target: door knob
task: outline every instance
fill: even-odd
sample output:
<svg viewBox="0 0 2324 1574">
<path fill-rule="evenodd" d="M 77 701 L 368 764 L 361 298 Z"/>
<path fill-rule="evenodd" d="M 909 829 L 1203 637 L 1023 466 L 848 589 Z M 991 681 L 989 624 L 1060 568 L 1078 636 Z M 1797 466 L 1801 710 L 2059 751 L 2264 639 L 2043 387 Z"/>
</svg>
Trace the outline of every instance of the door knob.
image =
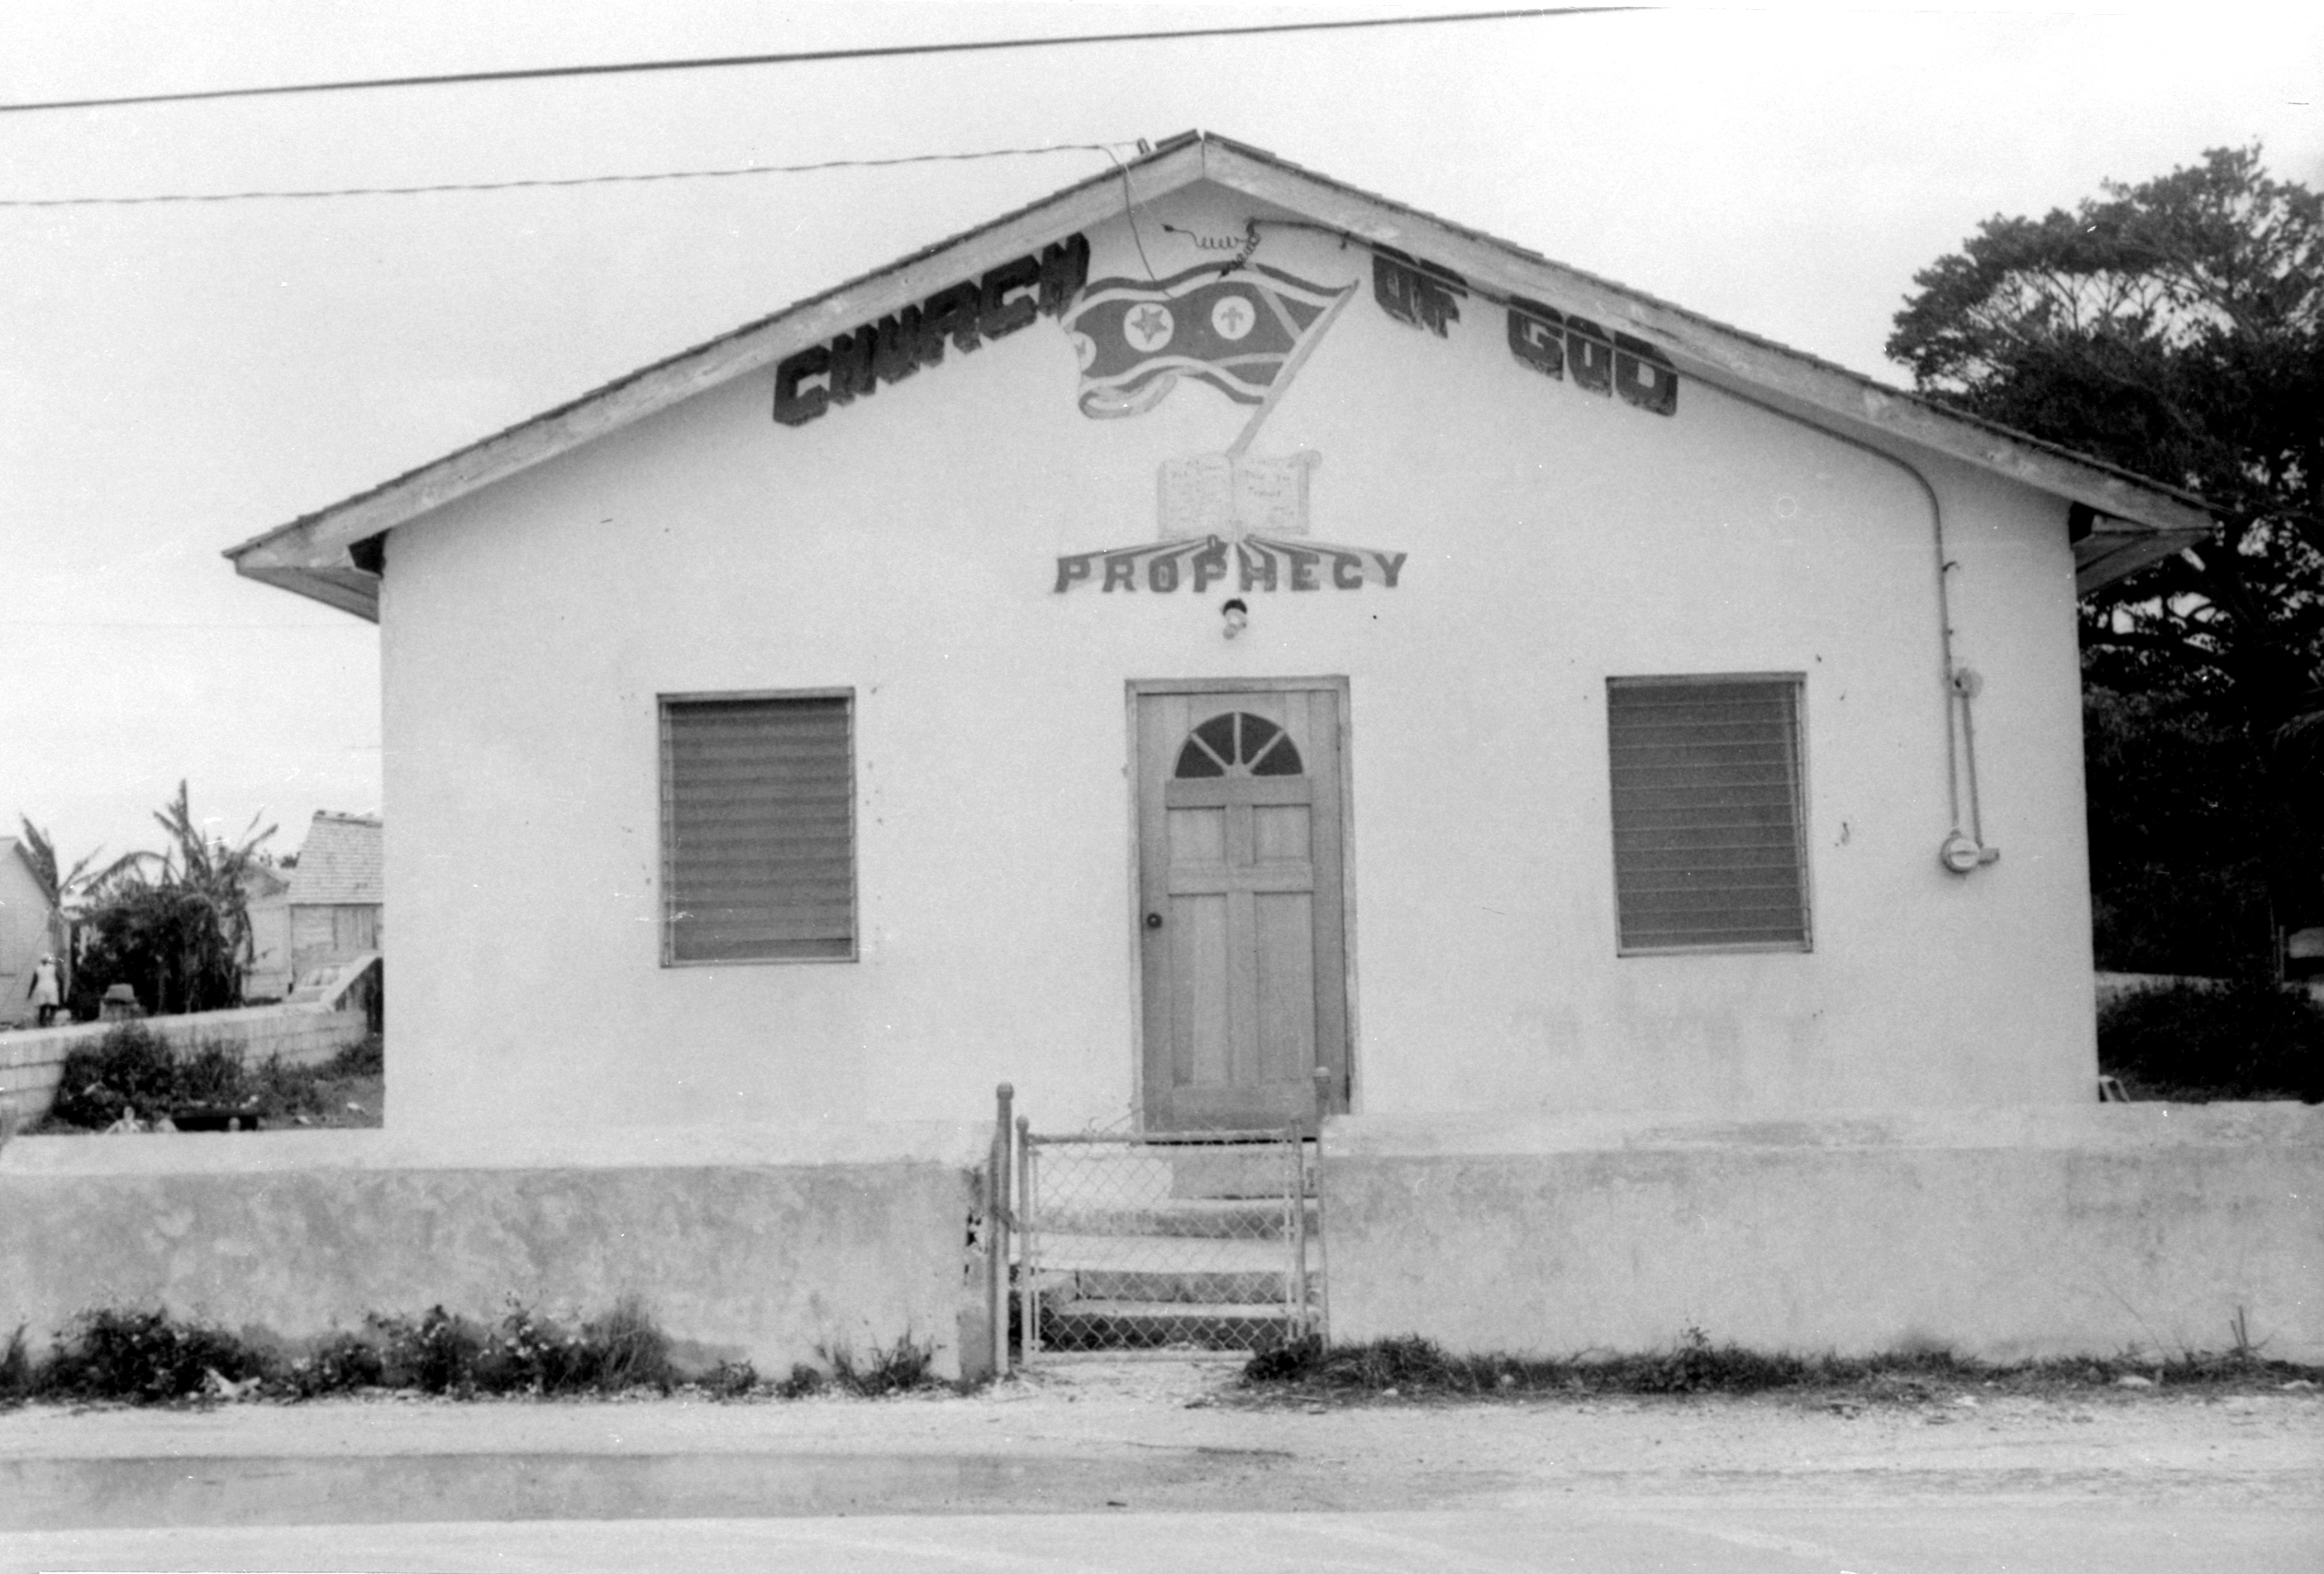
<svg viewBox="0 0 2324 1574">
<path fill-rule="evenodd" d="M 1160 912 L 1149 912 L 1145 918 L 1145 926 L 1150 930 L 1157 930 L 1163 927 L 1164 921 Z"/>
</svg>

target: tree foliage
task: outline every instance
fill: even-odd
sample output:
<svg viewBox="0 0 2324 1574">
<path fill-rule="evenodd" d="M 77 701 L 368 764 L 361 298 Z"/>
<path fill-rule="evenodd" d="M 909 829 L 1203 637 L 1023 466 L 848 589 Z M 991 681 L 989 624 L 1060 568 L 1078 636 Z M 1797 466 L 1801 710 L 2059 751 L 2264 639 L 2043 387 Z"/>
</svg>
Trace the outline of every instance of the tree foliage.
<svg viewBox="0 0 2324 1574">
<path fill-rule="evenodd" d="M 20 813 L 22 839 L 43 895 L 52 909 L 69 910 L 79 898 L 148 856 L 132 853 L 93 873 L 89 867 L 102 853 L 101 847 L 82 857 L 68 870 L 62 867 L 51 836 Z"/>
<path fill-rule="evenodd" d="M 2270 179 L 2257 147 L 2209 150 L 2200 162 L 2135 186 L 2108 181 L 2101 196 L 2039 218 L 1993 217 L 1962 247 L 1920 273 L 1886 347 L 1926 396 L 2202 495 L 2217 524 L 2210 541 L 2120 581 L 2084 601 L 2081 629 L 2090 713 L 2094 864 L 2102 911 L 2113 888 L 2246 877 L 2284 924 L 2324 921 L 2324 200 L 2301 185 Z"/>
<path fill-rule="evenodd" d="M 128 983 L 149 1010 L 161 1014 L 228 1008 L 241 1002 L 242 964 L 251 940 L 244 876 L 261 861 L 261 847 L 277 828 L 259 829 L 257 816 L 235 842 L 208 837 L 190 813 L 187 784 L 181 782 L 177 796 L 154 816 L 170 838 L 166 852 L 135 854 L 119 862 L 89 898 L 83 925 L 88 938 L 74 977 L 73 998 L 77 1016 L 93 1014 L 97 999 L 114 983 Z"/>
</svg>

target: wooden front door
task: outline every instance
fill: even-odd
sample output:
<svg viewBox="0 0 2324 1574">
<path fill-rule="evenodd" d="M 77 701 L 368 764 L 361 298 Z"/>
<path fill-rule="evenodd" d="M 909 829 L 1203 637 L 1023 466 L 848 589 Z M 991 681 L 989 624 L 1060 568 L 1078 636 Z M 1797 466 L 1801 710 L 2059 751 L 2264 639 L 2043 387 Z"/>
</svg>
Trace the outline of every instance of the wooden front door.
<svg viewBox="0 0 2324 1574">
<path fill-rule="evenodd" d="M 1144 1126 L 1154 1131 L 1279 1128 L 1306 1120 L 1318 1065 L 1328 1068 L 1331 1107 L 1345 1108 L 1348 1000 L 1342 873 L 1342 684 L 1320 681 L 1235 690 L 1139 685 L 1136 692 L 1140 944 L 1142 956 Z"/>
</svg>

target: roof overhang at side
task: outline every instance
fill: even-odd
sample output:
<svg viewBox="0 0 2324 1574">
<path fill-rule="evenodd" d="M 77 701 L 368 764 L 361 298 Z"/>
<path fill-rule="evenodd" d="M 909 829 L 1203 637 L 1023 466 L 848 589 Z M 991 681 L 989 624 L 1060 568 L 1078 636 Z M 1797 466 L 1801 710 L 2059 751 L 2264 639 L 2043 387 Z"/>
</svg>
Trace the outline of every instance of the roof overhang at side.
<svg viewBox="0 0 2324 1574">
<path fill-rule="evenodd" d="M 1205 178 L 1361 242 L 1390 245 L 1461 272 L 1484 295 L 1542 297 L 1642 337 L 1666 353 L 1683 374 L 1902 458 L 1940 453 L 2073 503 L 2078 589 L 2086 594 L 2204 538 L 2212 524 L 2198 497 L 2046 442 L 1978 420 L 1492 237 L 1300 169 L 1265 152 L 1212 135 L 1187 133 L 1130 163 L 654 365 L 392 480 L 227 550 L 237 571 L 375 621 L 381 534 L 432 510 L 926 295 Z"/>
</svg>

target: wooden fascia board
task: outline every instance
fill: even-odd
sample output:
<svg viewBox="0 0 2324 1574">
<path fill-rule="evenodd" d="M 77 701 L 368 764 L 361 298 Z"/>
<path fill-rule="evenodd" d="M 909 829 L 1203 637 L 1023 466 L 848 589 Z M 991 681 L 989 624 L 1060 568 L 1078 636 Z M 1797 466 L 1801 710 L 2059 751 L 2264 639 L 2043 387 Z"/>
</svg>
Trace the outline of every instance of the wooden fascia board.
<svg viewBox="0 0 2324 1574">
<path fill-rule="evenodd" d="M 1504 294 L 1536 296 L 1637 333 L 1668 353 L 1682 372 L 1765 402 L 1790 407 L 1805 418 L 1887 446 L 1902 443 L 1947 455 L 2107 514 L 2172 532 L 2209 533 L 2211 521 L 2200 508 L 2131 477 L 1949 412 L 1845 370 L 1729 329 L 1679 309 L 1470 231 L 1213 140 L 1204 145 L 1210 179 L 1260 200 L 1308 215 L 1315 223 L 1425 256 Z"/>
<path fill-rule="evenodd" d="M 352 569 L 336 571 L 301 567 L 281 568 L 254 568 L 237 562 L 235 571 L 246 577 L 313 599 L 374 623 L 379 622 L 377 579 Z"/>
<path fill-rule="evenodd" d="M 890 311 L 1198 180 L 1203 172 L 1201 143 L 1190 141 L 1066 190 L 995 223 L 800 303 L 759 324 L 688 351 L 456 452 L 375 489 L 226 551 L 239 571 L 261 579 L 264 570 L 340 565 L 348 547 L 544 461 Z"/>
<path fill-rule="evenodd" d="M 2076 545 L 2076 586 L 2078 595 L 2087 596 L 2204 539 L 2208 532 L 2172 531 L 2116 531 L 2088 538 Z"/>
</svg>

